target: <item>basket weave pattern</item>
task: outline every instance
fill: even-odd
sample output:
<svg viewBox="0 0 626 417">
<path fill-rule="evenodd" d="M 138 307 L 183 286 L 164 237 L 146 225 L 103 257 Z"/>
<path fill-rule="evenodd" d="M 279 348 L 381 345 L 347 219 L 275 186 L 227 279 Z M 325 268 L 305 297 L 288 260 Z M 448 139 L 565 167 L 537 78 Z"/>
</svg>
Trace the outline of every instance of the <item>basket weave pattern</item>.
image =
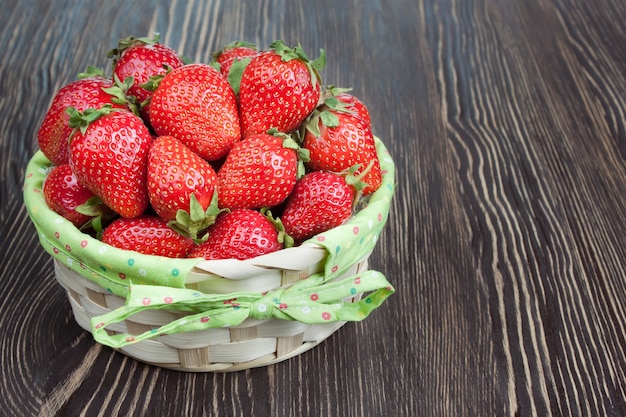
<svg viewBox="0 0 626 417">
<path fill-rule="evenodd" d="M 161 336 L 155 339 L 143 341 L 120 348 L 123 353 L 140 361 L 171 369 L 202 372 L 211 371 L 234 371 L 267 365 L 287 359 L 306 351 L 320 343 L 346 323 L 342 321 L 323 324 L 308 324 L 277 319 L 259 320 L 248 318 L 239 326 Z M 76 322 L 87 331 L 91 331 L 90 323 L 92 319 L 123 306 L 126 300 L 109 292 L 55 260 L 54 265 L 56 279 L 66 291 Z M 162 310 L 151 310 L 141 312 L 124 321 L 110 326 L 107 330 L 108 334 L 121 333 L 135 335 L 143 333 L 185 316 L 185 313 Z M 356 274 L 367 269 L 367 260 L 363 260 L 352 268 L 347 274 Z M 362 295 L 359 294 L 346 302 L 358 301 Z"/>
<path fill-rule="evenodd" d="M 41 153 L 35 155 L 28 166 L 23 195 L 29 215 L 37 229 L 42 246 L 54 259 L 55 278 L 65 290 L 77 323 L 92 334 L 96 340 L 138 360 L 166 368 L 187 371 L 234 371 L 271 364 L 297 355 L 319 344 L 347 322 L 361 320 L 393 293 L 393 289 L 380 272 L 368 270 L 368 259 L 386 222 L 395 186 L 395 166 L 383 143 L 377 139 L 377 147 L 383 170 L 383 186 L 370 197 L 365 206 L 345 224 L 315 237 L 301 245 L 243 261 L 231 259 L 222 260 L 174 259 L 143 255 L 110 247 L 81 232 L 46 206 L 41 191 L 50 163 Z"/>
</svg>

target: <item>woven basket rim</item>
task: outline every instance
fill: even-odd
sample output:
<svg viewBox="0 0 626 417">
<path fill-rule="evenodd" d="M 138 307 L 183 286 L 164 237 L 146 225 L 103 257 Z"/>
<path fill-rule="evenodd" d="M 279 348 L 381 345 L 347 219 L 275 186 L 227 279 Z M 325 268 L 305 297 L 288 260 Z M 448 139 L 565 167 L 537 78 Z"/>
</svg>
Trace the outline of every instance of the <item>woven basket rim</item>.
<svg viewBox="0 0 626 417">
<path fill-rule="evenodd" d="M 338 321 L 315 325 L 275 319 L 262 321 L 250 319 L 240 325 L 231 327 L 168 335 L 115 348 L 123 354 L 141 362 L 172 370 L 188 372 L 230 372 L 271 365 L 291 358 L 307 351 L 321 343 L 344 325 L 347 321 Z M 54 260 L 55 275 L 58 282 L 65 290 L 77 324 L 88 332 L 93 333 L 93 322 L 98 316 L 123 306 L 124 300 L 117 296 L 108 293 L 57 260 Z M 126 321 L 115 324 L 108 331 L 135 334 L 149 330 L 181 315 L 175 311 L 156 310 L 144 312 Z M 357 271 L 367 269 L 367 262 L 356 267 Z"/>
<path fill-rule="evenodd" d="M 307 240 L 300 246 L 281 250 L 255 258 L 242 261 L 236 260 L 206 260 L 199 258 L 170 258 L 141 254 L 112 247 L 80 231 L 69 222 L 48 208 L 41 192 L 45 178 L 52 165 L 39 150 L 33 157 L 27 169 L 24 190 L 24 199 L 29 216 L 37 229 L 42 246 L 53 256 L 83 275 L 116 294 L 124 295 L 130 278 L 136 283 L 164 285 L 180 288 L 203 279 L 202 274 L 212 279 L 218 276 L 225 279 L 238 280 L 237 271 L 244 270 L 242 277 L 255 275 L 254 271 L 304 270 L 318 267 L 320 262 L 335 255 L 333 250 L 339 245 L 333 236 L 350 236 L 354 224 L 374 224 L 379 229 L 367 237 L 374 240 L 366 249 L 347 260 L 340 260 L 338 270 L 327 269 L 325 273 L 329 275 L 339 275 L 352 264 L 369 255 L 375 246 L 377 237 L 386 222 L 395 186 L 395 165 L 383 142 L 376 136 L 376 144 L 383 174 L 383 186 L 369 197 L 367 205 L 341 226 Z M 128 260 L 120 266 L 109 268 L 107 263 L 116 258 Z M 377 205 L 377 211 L 369 210 L 372 205 Z M 224 271 L 229 271 L 235 276 L 227 276 Z M 142 265 L 143 271 L 136 265 Z M 321 239 L 328 236 L 328 240 Z"/>
</svg>

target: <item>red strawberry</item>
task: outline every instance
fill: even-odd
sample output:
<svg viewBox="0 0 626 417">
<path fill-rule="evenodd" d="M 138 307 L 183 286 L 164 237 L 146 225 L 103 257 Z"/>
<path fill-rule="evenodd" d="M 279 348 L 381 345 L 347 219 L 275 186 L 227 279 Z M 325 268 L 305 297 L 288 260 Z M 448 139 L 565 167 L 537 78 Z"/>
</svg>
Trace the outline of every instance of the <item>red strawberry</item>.
<svg viewBox="0 0 626 417">
<path fill-rule="evenodd" d="M 362 190 L 363 195 L 367 195 L 378 189 L 382 181 L 381 169 L 376 150 L 375 141 L 370 126 L 363 121 L 360 117 L 343 112 L 324 108 L 319 114 L 312 117 L 308 124 L 305 132 L 302 146 L 310 152 L 309 159 L 307 166 L 313 170 L 321 170 L 337 172 L 343 172 L 360 163 L 358 173 L 363 173 L 366 168 L 368 171 L 362 179 L 368 186 Z"/>
<path fill-rule="evenodd" d="M 60 89 L 55 96 L 40 126 L 37 137 L 39 146 L 46 157 L 55 165 L 67 164 L 69 160 L 69 151 L 68 147 L 69 139 L 73 129 L 68 125 L 69 119 L 66 109 L 72 107 L 79 111 L 83 111 L 89 108 L 98 108 L 106 104 L 119 108 L 126 108 L 117 95 L 104 91 L 114 87 L 113 82 L 100 76 L 93 76 L 71 82 Z"/>
<path fill-rule="evenodd" d="M 67 163 L 53 168 L 46 178 L 43 189 L 46 202 L 50 209 L 51 209 L 71 222 L 78 228 L 84 225 L 95 216 L 102 215 L 108 211 L 106 207 L 101 204 L 99 198 L 94 195 L 91 191 L 79 183 L 71 168 Z"/>
<path fill-rule="evenodd" d="M 182 236 L 167 226 L 167 222 L 157 216 L 143 215 L 132 219 L 120 218 L 114 221 L 103 230 L 102 237 L 102 242 L 124 250 L 130 250 L 149 255 L 163 256 L 173 258 L 184 258 L 194 244 L 193 240 Z"/>
<path fill-rule="evenodd" d="M 343 224 L 351 215 L 356 192 L 353 186 L 349 185 L 344 177 L 333 173 L 321 171 L 313 171 L 299 179 L 292 193 L 287 200 L 281 219 L 286 233 L 296 241 L 300 242 L 315 235 Z"/>
<path fill-rule="evenodd" d="M 363 120 L 364 124 L 371 127 L 371 116 L 367 108 L 362 101 L 355 96 L 346 92 L 340 92 L 334 95 L 335 98 L 342 103 L 345 109 L 352 112 Z"/>
<path fill-rule="evenodd" d="M 254 44 L 242 41 L 236 41 L 224 46 L 220 51 L 213 54 L 213 59 L 219 66 L 220 71 L 224 77 L 228 77 L 231 67 L 235 61 L 239 61 L 256 56 L 259 52 Z"/>
<path fill-rule="evenodd" d="M 251 135 L 234 145 L 218 172 L 219 190 L 219 206 L 223 208 L 247 208 L 251 209 L 275 206 L 285 200 L 294 187 L 298 171 L 298 159 L 297 152 L 298 146 L 288 134 L 280 137 L 265 133 Z"/>
<path fill-rule="evenodd" d="M 196 246 L 189 252 L 188 257 L 202 257 L 206 259 L 248 259 L 282 249 L 281 235 L 276 229 L 274 223 L 259 211 L 246 209 L 240 209 L 220 214 L 215 223 L 210 227 L 208 239 L 201 244 Z"/>
<path fill-rule="evenodd" d="M 277 41 L 271 44 L 270 49 L 253 58 L 245 68 L 242 75 L 239 92 L 241 123 L 244 137 L 254 133 L 265 133 L 271 128 L 275 128 L 282 132 L 289 132 L 297 128 L 316 106 L 320 96 L 320 87 L 319 72 L 325 64 L 325 54 L 322 49 L 320 57 L 311 62 L 300 46 L 293 48 L 286 47 L 282 41 Z"/>
<path fill-rule="evenodd" d="M 211 165 L 178 140 L 170 136 L 163 136 L 156 139 L 149 153 L 148 166 L 148 194 L 153 208 L 160 217 L 169 222 L 171 226 L 181 233 L 187 234 L 191 237 L 197 238 L 199 233 L 212 224 L 217 214 L 216 199 L 217 176 Z"/>
<path fill-rule="evenodd" d="M 133 82 L 128 89 L 127 94 L 135 97 L 136 103 L 140 105 L 143 114 L 147 115 L 145 109 L 152 94 L 152 90 L 144 88 L 144 84 L 151 82 L 152 77 L 165 75 L 168 70 L 178 68 L 184 64 L 182 58 L 171 48 L 159 42 L 159 33 L 152 38 L 138 38 L 130 37 L 119 40 L 117 48 L 113 49 L 108 53 L 108 57 L 113 59 L 113 74 L 120 80 L 124 81 L 129 77 L 133 77 Z"/>
<path fill-rule="evenodd" d="M 70 126 L 79 128 L 70 137 L 70 165 L 79 182 L 101 198 L 104 203 L 123 217 L 130 218 L 138 216 L 144 212 L 149 204 L 147 189 L 147 170 L 148 152 L 153 140 L 147 128 L 139 117 L 127 110 L 115 110 L 108 106 L 101 109 L 88 109 L 82 113 L 71 108 Z"/>
<path fill-rule="evenodd" d="M 156 133 L 160 136 L 174 136 L 203 158 L 212 161 L 217 160 L 226 155 L 234 143 L 240 139 L 240 125 L 235 94 L 226 80 L 216 69 L 204 64 L 190 64 L 175 69 L 164 76 L 152 97 L 150 107 L 150 121 Z"/>
<path fill-rule="evenodd" d="M 321 112 L 323 117 L 324 110 L 332 110 L 337 112 L 346 113 L 355 116 L 360 117 L 365 125 L 371 127 L 371 117 L 369 111 L 362 101 L 355 96 L 349 93 L 352 89 L 332 86 L 326 86 L 325 90 L 321 93 L 320 102 L 315 112 L 311 115 L 311 119 L 320 115 Z"/>
</svg>

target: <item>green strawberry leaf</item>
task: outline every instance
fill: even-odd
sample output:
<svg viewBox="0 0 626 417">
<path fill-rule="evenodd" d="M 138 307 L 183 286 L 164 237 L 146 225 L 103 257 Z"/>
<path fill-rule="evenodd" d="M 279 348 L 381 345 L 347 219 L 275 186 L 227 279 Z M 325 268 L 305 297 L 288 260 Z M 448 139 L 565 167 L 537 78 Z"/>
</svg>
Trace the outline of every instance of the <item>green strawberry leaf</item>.
<svg viewBox="0 0 626 417">
<path fill-rule="evenodd" d="M 153 75 L 149 76 L 149 80 L 145 82 L 138 85 L 140 87 L 148 91 L 154 92 L 158 87 L 165 75 L 169 74 L 173 69 L 172 67 L 166 64 L 163 64 L 163 68 L 165 68 L 166 72 L 165 74 L 161 74 Z"/>
<path fill-rule="evenodd" d="M 282 145 L 286 148 L 296 150 L 300 147 L 290 134 L 279 131 L 277 128 L 270 128 L 267 132 L 267 134 L 283 139 Z"/>
<path fill-rule="evenodd" d="M 79 79 L 83 79 L 98 76 L 102 77 L 106 77 L 106 76 L 103 69 L 98 67 L 92 66 L 87 66 L 86 70 L 83 72 L 77 74 L 77 78 Z"/>
<path fill-rule="evenodd" d="M 242 76 L 244 71 L 247 66 L 251 60 L 250 56 L 242 59 L 235 59 L 230 67 L 227 79 L 233 90 L 238 97 Z"/>
<path fill-rule="evenodd" d="M 334 110 L 335 110 L 340 107 L 342 102 L 335 97 L 329 97 L 324 100 L 324 105 Z"/>
<path fill-rule="evenodd" d="M 325 93 L 320 96 L 321 105 L 327 109 L 332 110 L 336 112 L 350 114 L 354 115 L 356 112 L 350 109 L 350 104 L 336 98 L 335 94 L 339 93 L 334 93 L 329 96 Z M 347 90 L 351 90 L 349 89 L 336 89 L 342 91 Z"/>
<path fill-rule="evenodd" d="M 117 217 L 117 214 L 101 202 L 100 197 L 93 197 L 82 205 L 78 206 L 75 210 L 80 213 L 87 215 L 92 216 L 87 222 L 80 227 L 80 230 L 94 236 L 99 240 L 101 240 L 101 236 L 106 224 L 108 224 Z M 98 207 L 90 207 L 93 205 Z"/>
<path fill-rule="evenodd" d="M 197 243 L 205 242 L 208 237 L 207 229 L 214 223 L 218 215 L 222 212 L 227 211 L 227 209 L 219 209 L 218 205 L 217 192 L 214 192 L 212 200 L 210 204 L 205 211 L 202 207 L 193 193 L 190 196 L 190 206 L 189 211 L 181 209 L 177 211 L 175 220 L 168 222 L 169 227 L 181 235 L 192 239 Z"/>
<path fill-rule="evenodd" d="M 220 63 L 214 60 L 212 60 L 208 65 L 215 69 L 215 70 L 220 71 L 221 71 L 221 67 Z"/>
<path fill-rule="evenodd" d="M 310 117 L 305 126 L 305 130 L 307 130 L 313 134 L 316 138 L 321 136 L 321 133 L 319 128 L 320 112 L 318 111 L 314 111 L 314 112 Z M 304 133 L 301 135 L 303 139 L 305 137 Z"/>
<path fill-rule="evenodd" d="M 281 58 L 283 62 L 287 62 L 293 59 L 299 58 L 299 55 L 295 52 L 293 48 L 286 46 L 283 40 L 276 40 L 269 45 L 270 49 L 274 50 Z"/>
<path fill-rule="evenodd" d="M 75 208 L 75 211 L 81 214 L 94 217 L 103 214 L 103 210 L 102 203 L 103 205 L 101 198 L 97 196 L 93 196 L 87 200 L 87 201 L 80 205 Z"/>
<path fill-rule="evenodd" d="M 128 94 L 129 89 L 134 85 L 134 79 L 131 75 L 122 81 L 121 81 L 117 75 L 113 73 L 114 86 L 106 88 L 102 88 L 103 91 L 112 96 L 111 100 L 114 104 L 127 105 L 135 115 L 139 115 L 138 107 L 134 96 Z"/>
<path fill-rule="evenodd" d="M 320 118 L 325 127 L 335 127 L 339 126 L 339 120 L 337 116 L 331 112 L 329 111 L 322 111 L 320 114 Z"/>
<path fill-rule="evenodd" d="M 353 201 L 353 211 L 358 203 L 358 202 L 362 200 L 363 191 L 369 184 L 362 180 L 375 164 L 373 160 L 368 163 L 368 164 L 363 171 L 357 175 L 357 173 L 363 164 L 356 164 L 350 167 L 345 174 L 345 180 L 347 184 L 353 187 L 356 192 Z"/>
<path fill-rule="evenodd" d="M 348 88 L 338 87 L 331 85 L 329 85 L 325 87 L 330 93 L 333 97 L 338 95 L 342 93 L 347 93 L 353 90 L 353 88 Z"/>
<path fill-rule="evenodd" d="M 325 67 L 326 63 L 326 53 L 324 49 L 320 49 L 320 53 L 319 57 L 312 61 L 310 61 L 311 65 L 311 67 L 317 71 L 318 72 L 322 71 Z"/>
<path fill-rule="evenodd" d="M 254 44 L 246 41 L 242 41 L 238 40 L 236 41 L 231 42 L 228 44 L 224 45 L 222 49 L 212 54 L 212 60 L 213 62 L 222 55 L 223 52 L 227 50 L 236 48 L 241 47 L 253 49 L 257 49 L 257 45 Z"/>
<path fill-rule="evenodd" d="M 308 149 L 301 147 L 299 143 L 290 134 L 278 131 L 276 128 L 272 128 L 267 131 L 268 134 L 284 139 L 283 140 L 282 144 L 284 148 L 295 150 L 297 157 L 298 161 L 297 170 L 297 178 L 301 178 L 306 173 L 306 169 L 304 163 L 310 161 L 310 152 Z"/>
<path fill-rule="evenodd" d="M 320 71 L 326 66 L 326 53 L 324 49 L 320 49 L 320 53 L 319 57 L 312 61 L 305 52 L 299 41 L 297 46 L 291 48 L 285 45 L 284 41 L 280 40 L 277 40 L 270 44 L 270 49 L 274 50 L 281 58 L 283 62 L 288 62 L 294 59 L 298 59 L 304 63 L 305 63 L 309 71 L 312 85 L 316 86 L 318 82 L 321 83 Z"/>
<path fill-rule="evenodd" d="M 143 37 L 137 38 L 130 36 L 118 40 L 117 46 L 107 52 L 107 58 L 113 58 L 113 67 L 124 51 L 134 45 L 138 44 L 153 45 L 158 43 L 160 39 L 160 33 L 155 32 L 152 38 L 147 37 Z"/>
<path fill-rule="evenodd" d="M 308 67 L 313 87 L 320 83 L 321 85 L 321 78 L 320 73 L 326 65 L 326 53 L 324 49 L 320 49 L 320 53 L 319 57 L 312 61 L 307 61 L 307 67 Z"/>
<path fill-rule="evenodd" d="M 67 107 L 66 112 L 69 116 L 69 120 L 68 124 L 70 128 L 79 129 L 84 134 L 89 125 L 101 117 L 117 110 L 113 108 L 110 104 L 107 104 L 98 109 L 89 108 L 82 112 L 73 107 Z"/>
<path fill-rule="evenodd" d="M 260 209 L 260 211 L 274 226 L 278 234 L 277 238 L 278 242 L 282 244 L 284 248 L 288 248 L 293 246 L 295 242 L 293 238 L 285 232 L 284 226 L 280 218 L 273 216 L 271 211 L 268 207 Z"/>
<path fill-rule="evenodd" d="M 78 229 L 85 233 L 89 233 L 95 235 L 98 240 L 100 240 L 104 227 L 103 228 L 102 216 L 95 216 L 90 219 L 84 224 Z"/>
</svg>

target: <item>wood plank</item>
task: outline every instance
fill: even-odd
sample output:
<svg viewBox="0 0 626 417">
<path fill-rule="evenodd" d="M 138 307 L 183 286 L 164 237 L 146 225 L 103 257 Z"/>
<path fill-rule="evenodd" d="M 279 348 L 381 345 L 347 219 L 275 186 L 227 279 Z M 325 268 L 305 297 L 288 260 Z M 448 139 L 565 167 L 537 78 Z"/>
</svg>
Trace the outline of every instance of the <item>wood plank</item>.
<svg viewBox="0 0 626 417">
<path fill-rule="evenodd" d="M 0 75 L 0 250 L 3 266 L 0 282 L 0 415 L 23 416 L 133 415 L 316 416 L 622 416 L 626 414 L 626 206 L 626 58 L 626 3 L 609 0 L 532 0 L 513 2 L 494 0 L 286 1 L 116 1 L 80 3 L 58 0 L 45 2 L 6 0 L 0 15 Z M 301 355 L 272 366 L 233 373 L 183 373 L 142 364 L 98 344 L 74 322 L 65 293 L 54 280 L 51 260 L 40 246 L 22 202 L 21 189 L 26 163 L 37 148 L 36 130 L 55 92 L 88 65 L 107 66 L 106 52 L 122 36 L 147 34 L 160 31 L 162 41 L 197 61 L 206 62 L 220 46 L 239 38 L 265 46 L 277 38 L 300 43 L 312 57 L 323 47 L 328 55 L 325 82 L 348 87 L 370 107 L 375 133 L 384 140 L 396 162 L 398 187 L 387 228 L 370 260 L 371 267 L 384 272 L 397 292 L 365 321 L 344 326 L 324 343 Z"/>
</svg>

